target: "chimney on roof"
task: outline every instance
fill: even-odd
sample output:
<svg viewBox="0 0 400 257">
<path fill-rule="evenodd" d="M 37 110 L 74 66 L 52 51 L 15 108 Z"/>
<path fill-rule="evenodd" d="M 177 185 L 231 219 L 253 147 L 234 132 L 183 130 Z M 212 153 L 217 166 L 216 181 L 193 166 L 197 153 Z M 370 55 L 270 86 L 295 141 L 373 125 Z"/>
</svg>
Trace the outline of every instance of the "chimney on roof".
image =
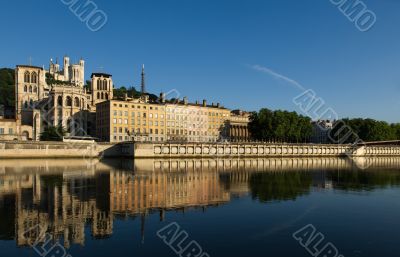
<svg viewBox="0 0 400 257">
<path fill-rule="evenodd" d="M 207 105 L 207 101 L 205 100 L 203 100 L 203 107 L 206 107 Z"/>
<path fill-rule="evenodd" d="M 217 108 L 220 108 L 220 103 L 217 103 Z"/>
<path fill-rule="evenodd" d="M 185 96 L 183 99 L 184 104 L 187 105 L 188 105 L 188 98 Z"/>
<path fill-rule="evenodd" d="M 199 103 L 199 101 L 197 99 L 195 103 L 197 106 Z"/>
</svg>

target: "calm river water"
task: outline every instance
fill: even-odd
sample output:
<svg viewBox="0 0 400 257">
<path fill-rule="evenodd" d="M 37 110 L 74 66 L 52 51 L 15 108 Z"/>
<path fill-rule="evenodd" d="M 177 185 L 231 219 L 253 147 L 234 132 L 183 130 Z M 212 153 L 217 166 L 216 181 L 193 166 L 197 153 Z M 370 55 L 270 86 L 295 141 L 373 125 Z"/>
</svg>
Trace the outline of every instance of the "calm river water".
<svg viewBox="0 0 400 257">
<path fill-rule="evenodd" d="M 73 257 L 86 256 L 153 256 L 172 257 L 179 256 L 228 257 L 269 256 L 333 256 L 337 255 L 374 257 L 379 256 L 398 257 L 400 252 L 400 158 L 383 158 L 354 160 L 329 158 L 313 159 L 286 159 L 134 160 L 4 160 L 0 161 L 0 257 L 49 256 L 60 257 L 68 255 Z"/>
</svg>

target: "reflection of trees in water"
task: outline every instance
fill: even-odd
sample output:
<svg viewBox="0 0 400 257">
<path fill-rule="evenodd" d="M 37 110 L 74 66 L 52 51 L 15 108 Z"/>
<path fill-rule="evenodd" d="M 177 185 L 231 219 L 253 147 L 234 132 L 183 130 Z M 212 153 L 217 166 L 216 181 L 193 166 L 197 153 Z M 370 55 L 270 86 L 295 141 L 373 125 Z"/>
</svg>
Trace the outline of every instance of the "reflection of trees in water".
<svg viewBox="0 0 400 257">
<path fill-rule="evenodd" d="M 289 172 L 259 173 L 251 175 L 249 182 L 250 189 L 253 199 L 258 199 L 262 202 L 278 201 L 289 200 L 294 200 L 298 197 L 302 195 L 308 194 L 310 189 L 312 185 L 312 174 L 309 172 L 305 172 L 300 171 L 296 172 Z"/>
<path fill-rule="evenodd" d="M 6 195 L 1 199 L 0 204 L 0 240 L 13 240 L 15 235 L 14 227 L 15 221 L 15 200 L 16 196 L 14 195 Z"/>
<path fill-rule="evenodd" d="M 331 180 L 335 189 L 354 191 L 370 191 L 379 188 L 385 188 L 400 185 L 400 171 L 396 170 L 378 170 L 374 169 L 372 170 L 363 171 L 357 170 L 350 171 L 328 172 L 326 175 L 328 180 Z"/>
</svg>

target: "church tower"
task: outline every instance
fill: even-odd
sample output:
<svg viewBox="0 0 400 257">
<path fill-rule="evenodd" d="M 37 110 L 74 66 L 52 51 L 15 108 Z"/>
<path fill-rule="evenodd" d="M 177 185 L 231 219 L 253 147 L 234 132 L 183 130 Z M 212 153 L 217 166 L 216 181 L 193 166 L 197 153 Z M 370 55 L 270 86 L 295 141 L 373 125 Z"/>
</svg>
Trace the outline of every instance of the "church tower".
<svg viewBox="0 0 400 257">
<path fill-rule="evenodd" d="M 91 76 L 92 82 L 92 86 L 91 90 L 92 92 L 92 106 L 94 106 L 98 103 L 109 100 L 113 99 L 113 86 L 112 75 L 103 73 L 94 73 Z"/>
</svg>

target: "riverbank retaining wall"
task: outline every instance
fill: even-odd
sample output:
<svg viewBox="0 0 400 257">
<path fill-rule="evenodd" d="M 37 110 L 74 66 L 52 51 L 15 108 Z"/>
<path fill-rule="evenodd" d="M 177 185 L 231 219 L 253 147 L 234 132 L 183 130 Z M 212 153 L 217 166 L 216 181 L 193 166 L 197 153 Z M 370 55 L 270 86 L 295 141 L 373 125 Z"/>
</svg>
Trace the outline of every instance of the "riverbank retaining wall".
<svg viewBox="0 0 400 257">
<path fill-rule="evenodd" d="M 170 144 L 162 143 L 158 144 L 142 143 L 138 143 L 134 145 L 134 156 L 137 158 L 182 158 L 193 157 L 197 158 L 224 157 L 329 157 L 352 156 L 400 156 L 400 146 L 377 146 L 369 147 L 365 146 L 359 147 L 355 147 L 350 145 L 316 144 L 252 144 L 248 143 L 236 144 L 192 144 L 188 143 L 182 144 Z"/>
</svg>

